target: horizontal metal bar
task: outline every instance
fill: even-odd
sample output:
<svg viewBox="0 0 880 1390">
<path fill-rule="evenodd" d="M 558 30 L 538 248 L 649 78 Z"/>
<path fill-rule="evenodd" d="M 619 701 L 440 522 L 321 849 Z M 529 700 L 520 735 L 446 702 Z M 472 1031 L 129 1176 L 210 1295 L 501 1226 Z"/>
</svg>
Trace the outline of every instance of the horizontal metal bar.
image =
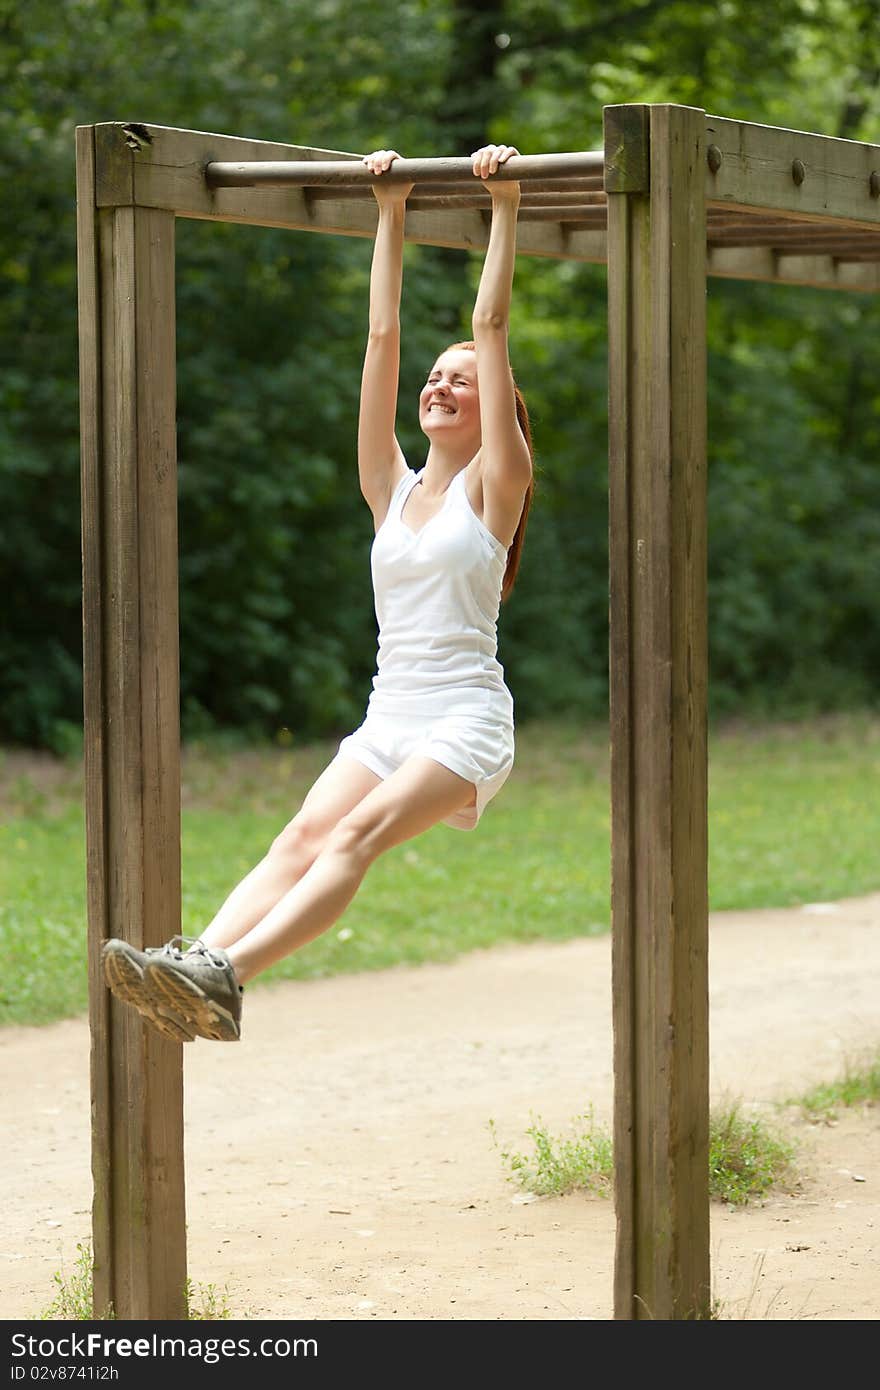
<svg viewBox="0 0 880 1390">
<path fill-rule="evenodd" d="M 366 185 L 381 181 L 394 183 L 439 181 L 459 184 L 474 181 L 473 161 L 465 157 L 420 159 L 397 159 L 381 176 L 375 176 L 360 160 L 318 161 L 266 161 L 233 163 L 213 161 L 206 165 L 204 175 L 209 187 L 289 186 Z M 574 176 L 601 178 L 604 173 L 604 151 L 585 151 L 571 153 L 513 156 L 490 177 L 501 182 Z"/>
</svg>

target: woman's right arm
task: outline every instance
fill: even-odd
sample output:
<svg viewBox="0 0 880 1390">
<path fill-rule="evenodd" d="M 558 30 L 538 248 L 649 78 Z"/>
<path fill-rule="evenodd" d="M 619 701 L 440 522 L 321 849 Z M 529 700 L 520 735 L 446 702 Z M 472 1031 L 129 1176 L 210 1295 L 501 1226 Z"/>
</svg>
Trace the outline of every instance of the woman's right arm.
<svg viewBox="0 0 880 1390">
<path fill-rule="evenodd" d="M 369 334 L 363 365 L 358 426 L 358 466 L 361 491 L 372 511 L 377 531 L 385 517 L 392 493 L 407 467 L 395 433 L 400 351 L 400 308 L 406 200 L 412 185 L 389 183 L 383 186 L 377 183 L 372 186 L 379 210 L 370 279 Z M 393 151 L 377 151 L 364 159 L 370 171 L 380 177 L 398 155 Z"/>
</svg>

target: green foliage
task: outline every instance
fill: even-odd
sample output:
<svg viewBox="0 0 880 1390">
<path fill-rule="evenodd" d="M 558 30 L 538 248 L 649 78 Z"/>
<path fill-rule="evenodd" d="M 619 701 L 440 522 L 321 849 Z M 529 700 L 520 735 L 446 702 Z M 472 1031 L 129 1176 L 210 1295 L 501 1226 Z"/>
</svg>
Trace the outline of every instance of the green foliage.
<svg viewBox="0 0 880 1390">
<path fill-rule="evenodd" d="M 572 1122 L 574 1132 L 570 1138 L 554 1137 L 537 1117 L 526 1130 L 533 1142 L 532 1155 L 500 1148 L 494 1121 L 488 1121 L 492 1139 L 508 1171 L 508 1179 L 533 1196 L 559 1196 L 578 1189 L 611 1196 L 614 1169 L 613 1146 L 609 1133 L 596 1121 L 592 1105 Z M 709 1159 L 709 1195 L 714 1200 L 741 1206 L 764 1195 L 773 1187 L 793 1180 L 794 1148 L 761 1118 L 744 1119 L 738 1102 L 710 1110 Z"/>
<path fill-rule="evenodd" d="M 92 1280 L 93 1272 L 93 1258 L 90 1244 L 78 1243 L 76 1248 L 78 1253 L 72 1272 L 67 1275 L 63 1268 L 52 1275 L 57 1291 L 55 1298 L 38 1316 L 40 1320 L 92 1320 L 94 1316 Z M 104 1316 L 104 1320 L 112 1320 L 112 1311 Z"/>
<path fill-rule="evenodd" d="M 592 1106 L 572 1122 L 575 1132 L 570 1138 L 552 1137 L 538 1116 L 525 1131 L 533 1141 L 534 1151 L 529 1155 L 500 1148 L 493 1120 L 488 1123 L 493 1140 L 508 1171 L 508 1177 L 528 1193 L 538 1196 L 561 1195 L 574 1190 L 586 1190 L 602 1194 L 609 1194 L 613 1178 L 613 1149 L 610 1137 L 595 1121 Z"/>
<path fill-rule="evenodd" d="M 94 1320 L 93 1275 L 94 1261 L 91 1243 L 77 1243 L 77 1256 L 72 1273 L 66 1274 L 63 1268 L 52 1275 L 58 1293 L 51 1303 L 37 1315 L 40 1320 Z M 185 1288 L 186 1320 L 224 1320 L 232 1318 L 227 1290 L 218 1291 L 214 1284 L 203 1285 L 187 1279 Z M 101 1315 L 101 1320 L 115 1320 L 115 1312 L 111 1309 Z"/>
<path fill-rule="evenodd" d="M 723 115 L 875 140 L 880 102 L 874 69 L 880 14 L 871 0 L 784 0 L 770 9 L 734 0 L 715 6 L 506 1 L 488 10 L 465 0 L 400 0 L 389 44 L 388 10 L 363 0 L 203 3 L 9 2 L 0 4 L 0 165 L 6 209 L 0 233 L 0 573 L 0 740 L 69 753 L 75 749 L 82 717 L 74 126 L 128 119 L 355 151 L 388 144 L 411 154 L 466 150 L 483 138 L 513 139 L 526 151 L 600 146 L 603 105 L 628 101 L 685 101 Z M 376 656 L 368 561 L 373 526 L 355 479 L 357 397 L 366 323 L 370 240 L 178 222 L 181 701 L 186 736 L 217 729 L 314 739 L 346 732 L 362 715 Z M 709 281 L 710 694 L 714 711 L 805 712 L 877 703 L 880 662 L 880 600 L 869 562 L 880 541 L 880 394 L 880 301 L 874 296 Z M 519 581 L 500 619 L 500 653 L 521 717 L 604 714 L 607 698 L 607 354 L 604 268 L 520 258 L 511 339 L 513 363 L 534 417 L 538 481 Z M 414 404 L 426 368 L 451 335 L 466 332 L 481 257 L 411 246 L 405 275 L 399 433 L 413 466 L 424 456 Z"/>
<path fill-rule="evenodd" d="M 842 707 L 876 699 L 880 654 L 877 594 L 866 559 L 880 542 L 880 475 L 873 463 L 880 434 L 880 398 L 869 388 L 880 367 L 880 348 L 862 329 L 877 320 L 876 304 L 803 289 L 792 290 L 792 307 L 800 307 L 799 319 L 769 321 L 771 298 L 780 292 L 763 285 L 715 286 L 710 297 L 710 352 L 737 332 L 736 344 L 717 357 L 710 377 L 709 588 L 711 668 L 718 712 L 743 705 L 797 709 Z M 833 375 L 822 368 L 828 360 L 836 363 Z"/>
<path fill-rule="evenodd" d="M 517 768 L 474 838 L 443 826 L 380 857 L 338 924 L 256 981 L 311 979 L 454 957 L 497 944 L 604 934 L 609 928 L 609 803 L 607 729 L 537 720 L 517 730 Z M 716 910 L 782 906 L 870 892 L 878 887 L 876 845 L 880 836 L 880 803 L 873 793 L 880 767 L 880 722 L 836 720 L 821 724 L 735 731 L 713 738 L 710 747 L 709 848 L 710 909 Z M 62 762 L 4 776 L 0 757 L 0 934 L 6 971 L 0 998 L 0 1023 L 40 1024 L 82 1012 L 87 1007 L 86 880 L 82 771 Z M 333 743 L 244 748 L 225 737 L 184 748 L 182 840 L 182 931 L 196 937 L 287 822 L 335 750 Z"/>
<path fill-rule="evenodd" d="M 202 1285 L 188 1279 L 186 1283 L 186 1293 L 187 1319 L 214 1321 L 231 1319 L 232 1315 L 228 1300 L 228 1288 L 219 1291 L 214 1284 Z"/>
<path fill-rule="evenodd" d="M 745 1118 L 739 1102 L 729 1102 L 710 1112 L 709 1155 L 709 1189 L 711 1198 L 735 1206 L 740 1206 L 764 1195 L 772 1188 L 793 1180 L 794 1147 L 759 1116 Z"/>
<path fill-rule="evenodd" d="M 797 1103 L 808 1118 L 814 1122 L 835 1123 L 840 1107 L 875 1105 L 880 1101 L 880 1049 L 862 1059 L 847 1062 L 841 1076 L 833 1081 L 817 1085 L 800 1098 Z"/>
</svg>

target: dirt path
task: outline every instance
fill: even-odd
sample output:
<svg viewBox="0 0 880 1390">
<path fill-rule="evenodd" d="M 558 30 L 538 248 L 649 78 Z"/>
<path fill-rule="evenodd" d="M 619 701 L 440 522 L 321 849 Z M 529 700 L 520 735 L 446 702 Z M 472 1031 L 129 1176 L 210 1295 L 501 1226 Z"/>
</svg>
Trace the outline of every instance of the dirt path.
<svg viewBox="0 0 880 1390">
<path fill-rule="evenodd" d="M 611 1116 L 610 942 L 606 938 L 495 949 L 452 963 L 253 990 L 246 1001 L 244 1041 L 231 1047 L 197 1042 L 186 1049 L 187 1181 L 190 1275 L 195 1282 L 225 1290 L 232 1316 L 262 1319 L 609 1319 L 615 1224 L 610 1200 L 577 1195 L 528 1202 L 509 1181 L 488 1126 L 493 1120 L 501 1147 L 530 1150 L 526 1129 L 537 1116 L 557 1135 L 590 1105 L 604 1124 Z M 788 910 L 712 915 L 710 940 L 712 1093 L 766 1106 L 838 1074 L 880 1041 L 880 894 L 857 900 Z M 846 1116 L 833 1128 L 795 1124 L 805 1178 L 802 1190 L 743 1212 L 712 1208 L 713 1287 L 724 1317 L 764 1319 L 876 1319 L 880 1313 L 880 1123 L 871 1111 Z M 55 1271 L 73 1272 L 77 1242 L 90 1239 L 88 1029 L 84 1019 L 35 1030 L 12 1028 L 0 1034 L 5 1084 L 3 1167 L 5 1202 L 0 1317 L 33 1318 L 53 1300 Z"/>
</svg>

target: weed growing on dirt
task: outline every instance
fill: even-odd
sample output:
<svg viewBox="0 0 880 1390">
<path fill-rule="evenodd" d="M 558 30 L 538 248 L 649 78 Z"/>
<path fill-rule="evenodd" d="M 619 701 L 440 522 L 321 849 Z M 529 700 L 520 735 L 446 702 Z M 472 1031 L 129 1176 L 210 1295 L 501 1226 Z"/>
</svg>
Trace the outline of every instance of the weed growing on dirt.
<svg viewBox="0 0 880 1390">
<path fill-rule="evenodd" d="M 93 1301 L 92 1280 L 93 1262 L 91 1248 L 86 1244 L 77 1243 L 77 1256 L 72 1273 L 66 1277 L 63 1270 L 54 1272 L 53 1279 L 58 1291 L 53 1302 L 36 1316 L 41 1320 L 93 1320 Z M 108 1318 L 114 1317 L 111 1311 Z"/>
<path fill-rule="evenodd" d="M 52 1276 L 58 1292 L 52 1303 L 36 1316 L 41 1320 L 94 1320 L 93 1303 L 93 1253 L 89 1243 L 77 1243 L 77 1256 L 72 1273 L 68 1276 L 61 1269 Z M 226 1320 L 232 1317 L 225 1288 L 220 1294 L 214 1285 L 199 1285 L 188 1279 L 185 1288 L 187 1320 Z M 112 1308 L 102 1315 L 101 1320 L 115 1320 Z"/>
<path fill-rule="evenodd" d="M 799 1105 L 808 1119 L 814 1123 L 831 1123 L 836 1119 L 838 1108 L 860 1105 L 870 1105 L 880 1103 L 880 1050 L 858 1061 L 848 1061 L 845 1065 L 842 1076 L 835 1081 L 818 1085 L 801 1097 L 788 1103 Z"/>
<path fill-rule="evenodd" d="M 187 1316 L 189 1320 L 204 1320 L 213 1321 L 230 1319 L 232 1315 L 228 1303 L 228 1295 L 226 1289 L 218 1293 L 215 1285 L 194 1285 L 191 1280 L 187 1280 L 186 1288 L 187 1308 Z"/>
<path fill-rule="evenodd" d="M 539 1196 L 558 1195 L 577 1189 L 601 1192 L 609 1191 L 613 1173 L 613 1156 L 611 1138 L 594 1122 L 592 1106 L 574 1120 L 575 1135 L 566 1139 L 554 1139 L 543 1125 L 540 1117 L 536 1118 L 526 1131 L 534 1142 L 534 1153 L 530 1156 L 501 1149 L 500 1156 L 510 1170 L 510 1177 L 528 1192 Z M 495 1146 L 499 1147 L 494 1120 L 489 1120 L 489 1127 Z"/>
<path fill-rule="evenodd" d="M 744 1205 L 793 1176 L 794 1147 L 759 1117 L 747 1118 L 742 1114 L 739 1102 L 732 1101 L 710 1112 L 709 1137 L 709 1189 L 711 1198 L 733 1205 Z"/>
<path fill-rule="evenodd" d="M 577 1128 L 573 1138 L 555 1139 L 538 1119 L 525 1131 L 533 1139 L 534 1151 L 530 1156 L 500 1147 L 493 1119 L 488 1122 L 493 1141 L 509 1171 L 508 1176 L 526 1191 L 536 1195 L 561 1195 L 576 1189 L 611 1195 L 613 1174 L 613 1144 L 610 1135 L 595 1122 L 592 1107 L 573 1122 Z M 794 1149 L 761 1118 L 745 1118 L 735 1101 L 710 1112 L 709 1161 L 709 1197 L 733 1205 L 742 1205 L 764 1194 L 769 1188 L 791 1178 Z"/>
</svg>

